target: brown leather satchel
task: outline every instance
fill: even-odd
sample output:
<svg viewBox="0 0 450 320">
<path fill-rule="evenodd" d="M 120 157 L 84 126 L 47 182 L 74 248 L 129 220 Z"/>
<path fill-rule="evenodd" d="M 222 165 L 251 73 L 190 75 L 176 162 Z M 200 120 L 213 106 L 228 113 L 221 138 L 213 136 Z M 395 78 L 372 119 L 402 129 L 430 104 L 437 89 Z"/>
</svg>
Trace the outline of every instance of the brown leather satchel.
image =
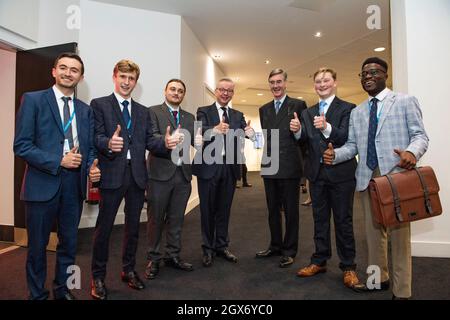
<svg viewBox="0 0 450 320">
<path fill-rule="evenodd" d="M 427 166 L 404 171 L 399 173 L 391 174 L 374 178 L 370 181 L 369 187 L 374 221 L 386 227 L 391 227 L 396 226 L 402 223 L 411 222 L 436 216 L 442 214 L 442 209 L 439 197 L 439 185 L 433 169 Z"/>
</svg>

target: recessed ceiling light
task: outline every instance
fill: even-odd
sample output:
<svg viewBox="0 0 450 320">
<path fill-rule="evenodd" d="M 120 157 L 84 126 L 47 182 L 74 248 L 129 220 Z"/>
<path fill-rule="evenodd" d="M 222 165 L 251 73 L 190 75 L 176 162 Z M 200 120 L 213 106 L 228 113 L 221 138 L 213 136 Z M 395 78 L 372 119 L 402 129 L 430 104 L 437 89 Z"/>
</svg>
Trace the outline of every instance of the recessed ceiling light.
<svg viewBox="0 0 450 320">
<path fill-rule="evenodd" d="M 265 60 L 265 64 L 268 65 L 266 64 L 270 64 L 271 61 L 269 60 Z"/>
<path fill-rule="evenodd" d="M 263 96 L 265 94 L 259 93 L 258 92 L 257 96 Z"/>
<path fill-rule="evenodd" d="M 314 36 L 314 37 L 319 38 L 321 38 L 322 37 L 322 33 L 320 32 L 316 32 Z"/>
<path fill-rule="evenodd" d="M 386 48 L 382 47 L 378 47 L 380 48 L 375 48 L 374 51 L 377 52 L 382 52 L 386 50 Z"/>
<path fill-rule="evenodd" d="M 216 54 L 218 55 L 214 55 L 214 59 L 221 59 L 222 57 L 223 56 Z"/>
<path fill-rule="evenodd" d="M 298 97 L 296 98 L 298 99 L 302 99 L 304 98 L 300 96 Z"/>
<path fill-rule="evenodd" d="M 244 103 L 248 101 L 244 99 L 245 100 L 242 100 L 240 101 Z"/>
<path fill-rule="evenodd" d="M 240 78 L 238 77 L 234 77 L 234 81 L 238 82 L 239 80 L 240 82 Z"/>
</svg>

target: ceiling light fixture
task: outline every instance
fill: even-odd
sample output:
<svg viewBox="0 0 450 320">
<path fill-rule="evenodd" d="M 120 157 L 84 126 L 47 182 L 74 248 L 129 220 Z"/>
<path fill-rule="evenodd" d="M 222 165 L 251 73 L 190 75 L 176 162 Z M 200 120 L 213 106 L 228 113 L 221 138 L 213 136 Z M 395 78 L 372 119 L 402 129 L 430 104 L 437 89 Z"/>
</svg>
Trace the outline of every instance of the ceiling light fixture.
<svg viewBox="0 0 450 320">
<path fill-rule="evenodd" d="M 246 102 L 248 101 L 246 100 L 241 100 L 241 102 L 245 103 Z"/>
<path fill-rule="evenodd" d="M 377 47 L 379 48 L 375 48 L 374 51 L 377 52 L 382 52 L 386 50 L 386 48 L 382 47 Z"/>
<path fill-rule="evenodd" d="M 265 60 L 265 64 L 267 65 L 270 64 L 271 61 L 269 60 Z"/>
<path fill-rule="evenodd" d="M 298 97 L 296 98 L 298 99 L 302 99 L 304 98 L 300 96 Z"/>
<path fill-rule="evenodd" d="M 263 96 L 263 94 L 262 93 L 258 93 L 257 96 Z"/>
<path fill-rule="evenodd" d="M 322 33 L 320 32 L 316 32 L 314 36 L 314 37 L 319 38 L 321 38 L 322 37 Z"/>
<path fill-rule="evenodd" d="M 214 54 L 214 59 L 217 59 L 218 60 L 222 58 L 221 55 L 217 55 L 219 54 L 215 55 Z"/>
</svg>

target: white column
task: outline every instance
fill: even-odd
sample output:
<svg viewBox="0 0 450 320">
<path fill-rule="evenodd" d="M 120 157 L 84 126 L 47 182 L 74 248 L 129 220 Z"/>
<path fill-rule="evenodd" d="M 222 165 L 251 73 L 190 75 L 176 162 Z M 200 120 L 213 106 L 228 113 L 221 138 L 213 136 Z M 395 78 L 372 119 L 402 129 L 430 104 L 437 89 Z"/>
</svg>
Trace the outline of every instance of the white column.
<svg viewBox="0 0 450 320">
<path fill-rule="evenodd" d="M 440 183 L 440 196 L 444 212 L 442 216 L 413 223 L 412 228 L 412 252 L 414 256 L 443 257 L 450 257 L 450 216 L 448 210 L 450 206 L 450 153 L 448 145 L 450 134 L 450 60 L 450 1 L 446 0 L 391 0 L 391 9 L 393 80 L 394 90 L 407 93 L 418 98 L 422 109 L 425 127 L 430 139 L 429 149 L 422 159 L 419 165 L 429 165 L 433 167 Z"/>
</svg>

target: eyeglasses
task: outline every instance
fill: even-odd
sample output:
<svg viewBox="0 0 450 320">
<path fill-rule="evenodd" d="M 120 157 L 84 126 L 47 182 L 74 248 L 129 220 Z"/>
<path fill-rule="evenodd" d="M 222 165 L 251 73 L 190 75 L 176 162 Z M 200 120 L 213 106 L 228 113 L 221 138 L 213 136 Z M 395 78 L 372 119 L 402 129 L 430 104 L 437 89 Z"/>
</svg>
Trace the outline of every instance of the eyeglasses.
<svg viewBox="0 0 450 320">
<path fill-rule="evenodd" d="M 381 71 L 381 73 L 387 73 L 383 70 L 379 69 L 372 69 L 368 71 L 364 71 L 357 75 L 361 78 L 359 79 L 363 79 L 367 77 L 367 75 L 370 75 L 371 77 L 375 77 L 379 75 Z"/>
<path fill-rule="evenodd" d="M 218 90 L 221 94 L 226 93 L 228 93 L 230 95 L 234 93 L 234 91 L 235 90 L 231 89 L 218 88 L 215 90 Z"/>
</svg>

